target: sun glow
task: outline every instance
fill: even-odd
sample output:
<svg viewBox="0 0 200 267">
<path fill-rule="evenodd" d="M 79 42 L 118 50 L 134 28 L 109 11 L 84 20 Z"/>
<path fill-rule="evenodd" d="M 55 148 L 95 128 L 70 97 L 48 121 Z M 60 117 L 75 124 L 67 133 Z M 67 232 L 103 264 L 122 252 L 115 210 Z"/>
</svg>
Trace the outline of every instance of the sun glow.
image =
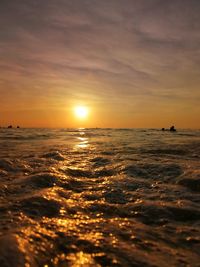
<svg viewBox="0 0 200 267">
<path fill-rule="evenodd" d="M 76 117 L 80 119 L 84 119 L 88 117 L 88 108 L 83 106 L 77 106 L 76 108 L 75 106 L 74 112 Z"/>
</svg>

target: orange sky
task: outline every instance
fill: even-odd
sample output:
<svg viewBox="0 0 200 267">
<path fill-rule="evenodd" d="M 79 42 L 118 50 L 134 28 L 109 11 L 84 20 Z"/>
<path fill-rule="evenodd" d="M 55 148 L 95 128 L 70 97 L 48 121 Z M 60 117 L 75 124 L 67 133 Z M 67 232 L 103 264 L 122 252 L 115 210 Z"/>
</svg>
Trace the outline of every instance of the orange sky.
<svg viewBox="0 0 200 267">
<path fill-rule="evenodd" d="M 200 60 L 200 37 L 199 33 L 200 23 L 200 2 L 196 0 L 186 1 L 142 0 L 138 1 L 126 0 L 60 1 L 47 0 L 41 1 L 8 1 L 0 1 L 0 126 L 17 125 L 24 127 L 163 127 L 169 127 L 173 124 L 178 128 L 200 128 Z M 73 108 L 79 105 L 87 106 L 90 110 L 88 118 L 84 120 L 77 119 L 74 115 Z"/>
</svg>

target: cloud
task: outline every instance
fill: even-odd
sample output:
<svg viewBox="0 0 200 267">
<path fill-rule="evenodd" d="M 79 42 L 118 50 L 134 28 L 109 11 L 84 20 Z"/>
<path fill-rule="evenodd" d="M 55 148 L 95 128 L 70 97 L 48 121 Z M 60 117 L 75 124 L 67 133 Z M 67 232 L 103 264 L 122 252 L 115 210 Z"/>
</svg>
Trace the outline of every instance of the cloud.
<svg viewBox="0 0 200 267">
<path fill-rule="evenodd" d="M 131 96 L 137 98 L 140 103 L 149 97 L 165 102 L 167 97 L 181 100 L 190 94 L 189 101 L 192 105 L 199 96 L 198 90 L 200 82 L 199 75 L 200 59 L 200 37 L 199 33 L 200 23 L 200 4 L 198 0 L 175 0 L 171 1 L 159 0 L 114 0 L 106 1 L 89 0 L 59 1 L 2 0 L 0 4 L 0 51 L 1 55 L 0 78 L 3 82 L 0 86 L 0 91 L 6 95 L 7 88 L 13 92 L 20 93 L 18 101 L 25 101 L 20 95 L 39 97 L 34 91 L 40 92 L 39 96 L 46 96 L 60 98 L 64 95 L 69 97 L 75 95 L 83 96 L 83 92 L 92 100 L 96 94 L 103 100 L 110 98 L 117 99 L 126 98 L 127 104 Z"/>
</svg>

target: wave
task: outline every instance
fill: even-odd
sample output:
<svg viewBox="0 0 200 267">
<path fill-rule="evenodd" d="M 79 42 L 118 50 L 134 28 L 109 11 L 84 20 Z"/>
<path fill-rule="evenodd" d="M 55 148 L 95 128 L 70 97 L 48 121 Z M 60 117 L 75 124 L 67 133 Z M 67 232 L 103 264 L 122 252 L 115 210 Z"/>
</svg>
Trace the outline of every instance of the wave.
<svg viewBox="0 0 200 267">
<path fill-rule="evenodd" d="M 180 131 L 180 134 L 164 133 L 156 129 L 21 129 L 17 131 L 0 130 L 0 232 L 0 266 L 4 267 L 17 266 L 77 266 L 81 263 L 90 266 L 174 266 L 198 266 L 199 260 L 200 184 L 199 160 L 200 150 L 200 139 L 199 132 L 187 131 Z M 79 146 L 82 141 L 80 137 L 87 138 L 86 146 Z"/>
</svg>

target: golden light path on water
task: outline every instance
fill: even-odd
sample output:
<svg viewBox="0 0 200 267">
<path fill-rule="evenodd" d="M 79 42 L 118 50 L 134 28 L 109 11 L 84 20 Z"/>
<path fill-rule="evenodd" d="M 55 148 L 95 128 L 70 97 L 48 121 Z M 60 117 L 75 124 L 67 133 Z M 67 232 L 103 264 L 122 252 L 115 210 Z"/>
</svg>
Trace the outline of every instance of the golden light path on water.
<svg viewBox="0 0 200 267">
<path fill-rule="evenodd" d="M 89 138 L 87 137 L 85 137 L 85 132 L 83 130 L 85 129 L 82 128 L 80 133 L 80 137 L 77 137 L 77 139 L 79 142 L 76 146 L 76 147 L 81 148 L 87 148 L 89 145 Z"/>
<path fill-rule="evenodd" d="M 77 146 L 77 147 L 82 148 L 87 148 L 88 146 L 88 138 L 82 138 L 78 139 L 81 141 Z"/>
</svg>

